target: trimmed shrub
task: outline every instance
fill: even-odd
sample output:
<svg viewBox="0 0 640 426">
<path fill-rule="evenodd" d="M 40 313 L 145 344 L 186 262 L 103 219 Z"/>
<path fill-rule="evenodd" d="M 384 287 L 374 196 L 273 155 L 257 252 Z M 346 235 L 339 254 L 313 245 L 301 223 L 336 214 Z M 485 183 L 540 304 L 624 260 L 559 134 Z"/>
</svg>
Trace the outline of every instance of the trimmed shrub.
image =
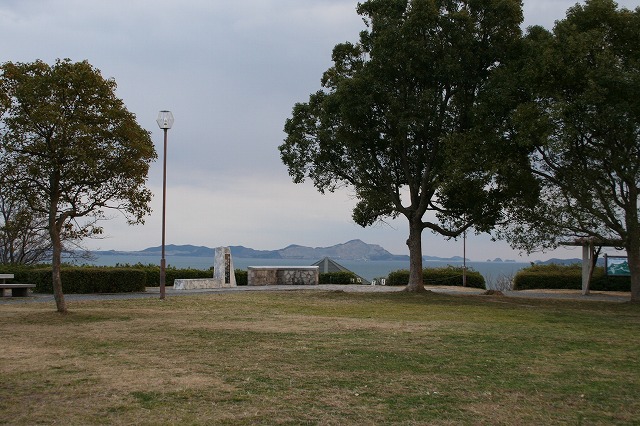
<svg viewBox="0 0 640 426">
<path fill-rule="evenodd" d="M 172 266 L 167 266 L 165 269 L 165 286 L 173 286 L 175 279 L 188 279 L 209 278 L 213 278 L 213 269 L 205 270 L 201 270 L 189 268 L 185 268 L 179 269 Z M 147 286 L 156 287 L 160 285 L 160 266 L 155 264 L 150 264 L 144 265 L 139 263 L 134 265 L 116 265 L 120 267 L 143 270 L 147 277 Z"/>
<path fill-rule="evenodd" d="M 208 270 L 203 270 L 188 268 L 179 269 L 169 265 L 165 270 L 165 286 L 173 286 L 175 279 L 188 279 L 211 278 L 213 277 L 213 268 L 209 268 Z M 134 265 L 124 265 L 124 267 L 144 270 L 147 275 L 147 286 L 159 286 L 160 280 L 160 269 L 159 265 L 153 264 L 144 265 L 139 263 Z M 237 269 L 233 272 L 235 273 L 236 283 L 239 286 L 248 284 L 247 271 Z"/>
<path fill-rule="evenodd" d="M 50 270 L 50 266 L 45 264 L 33 265 L 24 265 L 4 264 L 0 264 L 0 273 L 4 273 L 13 274 L 15 278 L 10 282 L 19 283 L 35 283 L 31 278 L 32 275 L 31 272 L 38 269 L 49 268 Z"/>
<path fill-rule="evenodd" d="M 438 286 L 438 285 L 447 286 L 463 286 L 463 267 L 457 267 L 449 266 L 441 268 L 425 268 L 423 271 L 423 281 L 425 285 Z M 398 270 L 390 273 L 387 279 L 386 285 L 397 286 L 407 285 L 409 278 L 409 270 Z M 467 287 L 485 289 L 485 279 L 480 273 L 472 269 L 467 269 L 466 273 L 467 281 Z"/>
<path fill-rule="evenodd" d="M 595 271 L 590 284 L 590 289 L 596 291 L 624 291 L 628 292 L 631 291 L 631 281 L 630 277 L 616 276 L 607 276 L 605 273 L 604 268 L 602 268 L 602 272 L 596 276 Z"/>
<path fill-rule="evenodd" d="M 159 286 L 160 266 L 153 264 L 144 265 L 139 263 L 134 265 L 118 265 L 114 267 L 78 266 L 63 265 L 61 271 L 63 287 L 63 292 L 68 294 L 133 292 L 144 291 L 146 286 Z M 10 273 L 15 275 L 12 282 L 36 284 L 35 291 L 39 293 L 53 293 L 51 272 L 51 265 L 0 265 L 0 273 Z M 186 279 L 209 278 L 213 277 L 213 270 L 181 269 L 169 266 L 166 270 L 166 286 L 173 286 L 175 279 Z M 247 272 L 236 268 L 235 273 L 237 286 L 247 285 Z"/>
<path fill-rule="evenodd" d="M 552 264 L 550 265 L 536 265 L 520 270 L 516 275 L 514 279 L 514 290 L 540 289 L 565 289 L 578 290 L 582 289 L 582 270 L 580 264 L 568 265 L 569 266 Z M 606 275 L 603 267 L 596 267 L 594 271 L 590 285 L 590 289 L 596 291 L 630 291 L 630 277 L 610 276 Z"/>
<path fill-rule="evenodd" d="M 409 280 L 409 270 L 399 270 L 390 272 L 386 281 L 386 286 L 404 286 L 408 284 Z"/>
<path fill-rule="evenodd" d="M 339 272 L 319 273 L 319 284 L 356 284 L 357 276 L 354 272 L 339 271 Z"/>
<path fill-rule="evenodd" d="M 236 269 L 235 271 L 236 285 L 239 286 L 247 286 L 248 284 L 248 271 L 239 269 Z"/>
<path fill-rule="evenodd" d="M 99 268 L 77 267 L 62 267 L 61 272 L 61 277 L 64 293 L 71 294 L 102 293 L 136 292 L 145 290 L 146 282 L 146 275 L 144 271 L 131 268 Z M 51 267 L 33 269 L 20 277 L 20 281 L 36 284 L 35 292 L 42 293 L 53 293 L 52 282 L 52 272 Z M 14 273 L 17 282 L 19 276 Z"/>
<path fill-rule="evenodd" d="M 444 268 L 427 268 L 423 271 L 425 284 L 431 285 L 456 286 L 463 286 L 463 268 L 461 267 L 448 266 Z M 485 279 L 479 272 L 469 268 L 466 269 L 466 287 L 485 289 Z"/>
</svg>

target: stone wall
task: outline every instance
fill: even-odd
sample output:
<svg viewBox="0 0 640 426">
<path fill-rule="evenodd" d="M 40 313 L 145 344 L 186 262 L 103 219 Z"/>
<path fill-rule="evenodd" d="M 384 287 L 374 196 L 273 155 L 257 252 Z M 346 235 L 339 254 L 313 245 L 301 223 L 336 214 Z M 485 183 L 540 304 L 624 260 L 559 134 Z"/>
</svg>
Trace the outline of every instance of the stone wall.
<svg viewBox="0 0 640 426">
<path fill-rule="evenodd" d="M 216 247 L 214 255 L 214 270 L 212 278 L 198 279 L 176 279 L 174 282 L 174 290 L 212 289 L 217 288 L 227 288 L 236 287 L 235 272 L 233 265 L 233 261 L 229 247 Z"/>
<path fill-rule="evenodd" d="M 226 283 L 222 280 L 214 278 L 203 278 L 201 279 L 175 279 L 173 288 L 176 290 L 185 290 L 206 289 L 227 288 L 231 288 L 236 287 L 236 283 Z"/>
<path fill-rule="evenodd" d="M 255 267 L 248 267 L 248 286 L 281 285 L 318 285 L 319 281 L 319 266 L 257 266 Z"/>
</svg>

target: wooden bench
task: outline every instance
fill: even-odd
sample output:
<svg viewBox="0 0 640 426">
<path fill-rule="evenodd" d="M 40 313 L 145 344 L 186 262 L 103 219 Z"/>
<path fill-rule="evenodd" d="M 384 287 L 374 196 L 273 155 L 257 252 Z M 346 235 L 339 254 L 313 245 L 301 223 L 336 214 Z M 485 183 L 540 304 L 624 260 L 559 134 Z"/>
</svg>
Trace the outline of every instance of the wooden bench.
<svg viewBox="0 0 640 426">
<path fill-rule="evenodd" d="M 34 284 L 7 284 L 5 279 L 13 279 L 15 274 L 0 274 L 0 297 L 5 297 L 5 290 L 11 289 L 11 297 L 28 297 L 28 288 L 34 288 L 37 286 Z"/>
</svg>

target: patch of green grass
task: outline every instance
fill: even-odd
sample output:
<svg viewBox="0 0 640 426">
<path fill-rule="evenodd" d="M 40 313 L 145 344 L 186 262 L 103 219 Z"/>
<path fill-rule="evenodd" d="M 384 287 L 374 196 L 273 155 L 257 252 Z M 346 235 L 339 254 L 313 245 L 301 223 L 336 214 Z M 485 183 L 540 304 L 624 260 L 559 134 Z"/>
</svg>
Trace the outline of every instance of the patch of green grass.
<svg viewBox="0 0 640 426">
<path fill-rule="evenodd" d="M 84 302 L 71 305 L 72 314 L 63 316 L 51 312 L 51 305 L 4 305 L 0 311 L 0 332 L 4 338 L 0 357 L 0 423 L 23 424 L 62 422 L 69 424 L 307 424 L 634 424 L 638 421 L 640 385 L 640 309 L 635 305 L 420 294 L 358 294 L 327 292 L 254 292 L 147 300 Z"/>
</svg>

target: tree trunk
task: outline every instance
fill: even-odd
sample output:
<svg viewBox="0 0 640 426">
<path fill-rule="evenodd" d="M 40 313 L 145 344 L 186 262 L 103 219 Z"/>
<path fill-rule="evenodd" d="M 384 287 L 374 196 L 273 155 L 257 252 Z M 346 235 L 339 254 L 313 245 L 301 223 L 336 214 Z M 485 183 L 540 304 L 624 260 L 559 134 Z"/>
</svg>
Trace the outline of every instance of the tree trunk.
<svg viewBox="0 0 640 426">
<path fill-rule="evenodd" d="M 407 245 L 409 249 L 410 263 L 410 271 L 409 282 L 405 290 L 409 292 L 424 292 L 422 255 L 422 243 L 421 238 L 423 227 L 422 220 L 409 219 L 409 224 L 410 230 Z"/>
<path fill-rule="evenodd" d="M 64 295 L 62 290 L 61 275 L 61 259 L 62 247 L 60 233 L 55 223 L 50 225 L 49 231 L 52 243 L 52 282 L 57 311 L 61 313 L 66 313 L 67 311 Z"/>
<path fill-rule="evenodd" d="M 629 197 L 631 201 L 630 205 L 627 209 L 625 218 L 627 231 L 625 245 L 626 247 L 628 264 L 630 272 L 631 290 L 631 302 L 636 303 L 640 303 L 640 219 L 638 215 L 639 209 L 638 202 L 639 196 L 638 189 L 635 185 L 630 185 Z"/>
<path fill-rule="evenodd" d="M 631 291 L 631 302 L 636 303 L 640 303 L 640 242 L 636 239 L 634 242 L 630 243 L 627 249 L 628 262 L 630 271 Z"/>
</svg>

